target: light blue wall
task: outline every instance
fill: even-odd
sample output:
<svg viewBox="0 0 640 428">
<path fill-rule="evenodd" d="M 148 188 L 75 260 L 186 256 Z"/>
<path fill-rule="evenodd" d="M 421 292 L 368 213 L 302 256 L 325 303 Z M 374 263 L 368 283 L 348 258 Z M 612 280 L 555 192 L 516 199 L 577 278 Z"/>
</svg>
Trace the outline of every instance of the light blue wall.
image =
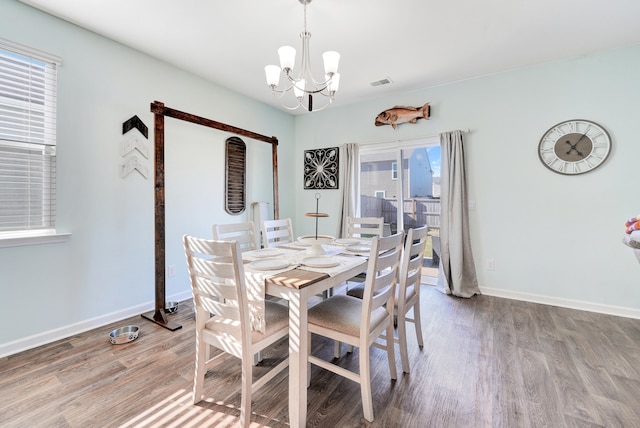
<svg viewBox="0 0 640 428">
<path fill-rule="evenodd" d="M 441 131 L 470 128 L 466 141 L 470 197 L 478 208 L 470 213 L 473 247 L 481 289 L 493 294 L 560 302 L 580 302 L 585 306 L 640 315 L 640 267 L 630 249 L 621 244 L 624 220 L 640 211 L 634 177 L 640 152 L 636 128 L 640 95 L 640 45 L 428 89 L 341 108 L 339 100 L 326 111 L 293 117 L 207 82 L 140 53 L 32 9 L 14 0 L 0 2 L 0 36 L 63 57 L 59 76 L 58 155 L 58 230 L 74 234 L 67 243 L 0 249 L 0 323 L 13 326 L 0 330 L 0 355 L 16 343 L 32 337 L 34 343 L 110 319 L 133 308 L 152 305 L 154 281 L 153 179 L 146 180 L 136 173 L 124 179 L 119 178 L 121 123 L 136 113 L 149 127 L 152 138 L 153 118 L 148 106 L 156 99 L 170 107 L 278 138 L 281 217 L 293 217 L 297 235 L 314 233 L 314 222 L 302 213 L 315 209 L 315 191 L 303 190 L 303 150 L 339 146 L 347 142 L 385 141 L 437 135 Z M 167 296 L 189 293 L 180 238 L 183 233 L 210 235 L 210 224 L 248 218 L 227 216 L 223 209 L 223 140 L 230 135 L 167 118 L 166 123 L 167 263 L 177 266 L 177 277 L 167 279 Z M 613 139 L 613 151 L 604 165 L 589 174 L 573 177 L 555 175 L 540 164 L 536 149 L 542 133 L 557 122 L 575 118 L 591 119 L 607 127 Z M 249 140 L 249 200 L 264 200 L 271 192 L 270 183 L 259 178 L 270 177 L 271 162 L 265 144 Z M 375 115 L 396 104 L 420 106 L 428 100 L 432 106 L 432 119 L 393 128 L 373 126 Z M 320 209 L 332 215 L 319 226 L 331 234 L 336 228 L 340 191 L 323 191 Z M 486 270 L 486 261 L 495 258 L 495 271 Z"/>
<path fill-rule="evenodd" d="M 376 142 L 436 135 L 443 131 L 470 128 L 472 132 L 465 136 L 470 199 L 476 202 L 476 210 L 469 213 L 472 241 L 480 287 L 492 294 L 577 306 L 640 316 L 640 267 L 631 250 L 621 243 L 624 220 L 640 212 L 640 199 L 635 179 L 640 153 L 638 126 L 638 102 L 640 98 L 640 45 L 446 85 L 341 108 L 338 100 L 331 109 L 296 118 L 296 159 L 302 159 L 303 151 L 311 148 L 337 146 L 350 142 Z M 608 129 L 613 140 L 613 149 L 608 160 L 593 172 L 578 176 L 563 176 L 551 172 L 538 161 L 537 148 L 541 135 L 555 123 L 577 118 L 594 120 Z M 428 121 L 401 125 L 394 131 L 390 126 L 374 127 L 374 119 L 378 113 L 395 105 L 420 105 L 431 102 L 432 116 Z M 340 191 L 322 191 L 322 203 L 330 216 L 324 223 L 327 231 L 335 232 Z M 305 207 L 312 207 L 314 190 L 303 190 L 301 180 L 296 180 L 297 202 Z M 311 225 L 297 210 L 300 234 L 311 233 Z M 487 269 L 487 259 L 495 259 L 495 272 Z M 302 176 L 302 160 L 296 166 L 296 177 Z M 348 86 L 348 75 L 341 82 Z"/>
<path fill-rule="evenodd" d="M 8 248 L 0 248 L 0 325 L 13 327 L 0 329 L 0 356 L 3 344 L 52 331 L 71 331 L 111 317 L 129 308 L 148 305 L 154 301 L 154 206 L 153 153 L 147 162 L 150 174 L 146 180 L 136 172 L 123 179 L 118 175 L 121 162 L 122 122 L 137 114 L 149 128 L 149 145 L 153 148 L 153 116 L 150 112 L 150 103 L 157 99 L 170 107 L 279 139 L 280 191 L 282 195 L 293 195 L 293 185 L 285 178 L 293 175 L 294 119 L 289 115 L 209 83 L 152 58 L 55 18 L 12 0 L 3 0 L 0 4 L 0 37 L 58 55 L 64 60 L 59 70 L 57 185 L 57 225 L 59 231 L 73 233 L 66 243 Z M 167 296 L 190 294 L 181 241 L 183 233 L 210 236 L 212 223 L 247 220 L 248 213 L 233 218 L 225 213 L 223 202 L 224 164 L 224 141 L 230 134 L 168 118 L 165 122 L 166 196 L 166 262 L 177 267 L 177 277 L 167 278 Z M 248 154 L 248 201 L 271 199 L 271 145 L 246 139 Z M 288 217 L 293 209 L 294 198 L 281 198 L 281 214 Z"/>
</svg>

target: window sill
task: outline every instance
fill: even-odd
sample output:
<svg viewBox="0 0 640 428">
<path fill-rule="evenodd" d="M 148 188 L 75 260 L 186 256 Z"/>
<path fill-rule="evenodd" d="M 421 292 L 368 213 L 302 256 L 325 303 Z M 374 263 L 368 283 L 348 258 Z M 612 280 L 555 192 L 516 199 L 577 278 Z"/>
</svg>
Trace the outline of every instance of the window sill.
<svg viewBox="0 0 640 428">
<path fill-rule="evenodd" d="M 51 233 L 27 234 L 14 234 L 4 235 L 0 234 L 0 248 L 15 247 L 19 246 L 36 245 L 65 242 L 71 235 L 71 233 L 63 233 L 49 232 Z"/>
</svg>

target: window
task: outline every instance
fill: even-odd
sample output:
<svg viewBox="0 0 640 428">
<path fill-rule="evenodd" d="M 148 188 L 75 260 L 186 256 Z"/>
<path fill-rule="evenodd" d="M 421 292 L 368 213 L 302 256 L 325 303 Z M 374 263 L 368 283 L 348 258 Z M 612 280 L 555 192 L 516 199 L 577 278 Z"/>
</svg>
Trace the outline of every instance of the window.
<svg viewBox="0 0 640 428">
<path fill-rule="evenodd" d="M 56 114 L 57 66 L 61 63 L 59 59 L 44 53 L 0 39 L 0 239 L 51 234 L 55 234 L 56 206 Z"/>
<path fill-rule="evenodd" d="M 439 141 L 438 137 L 427 137 L 411 143 L 395 143 L 360 145 L 359 215 L 363 217 L 382 217 L 392 233 L 411 228 L 428 225 L 430 237 L 427 241 L 426 257 L 423 272 L 424 276 L 438 276 L 438 262 L 434 252 L 434 244 L 431 236 L 439 236 L 440 218 L 440 173 L 441 161 Z M 392 180 L 388 180 L 390 169 Z"/>
</svg>

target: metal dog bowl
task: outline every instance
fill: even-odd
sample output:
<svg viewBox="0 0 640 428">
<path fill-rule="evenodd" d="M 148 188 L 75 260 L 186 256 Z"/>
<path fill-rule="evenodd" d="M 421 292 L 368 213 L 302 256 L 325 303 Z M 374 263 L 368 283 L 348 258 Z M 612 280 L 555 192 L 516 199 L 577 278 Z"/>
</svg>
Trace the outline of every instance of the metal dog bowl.
<svg viewBox="0 0 640 428">
<path fill-rule="evenodd" d="M 164 312 L 167 314 L 172 314 L 178 311 L 178 302 L 166 302 L 165 305 Z"/>
<path fill-rule="evenodd" d="M 123 344 L 128 343 L 134 341 L 138 337 L 139 331 L 139 326 L 125 326 L 113 330 L 110 334 L 110 342 L 113 344 Z"/>
</svg>

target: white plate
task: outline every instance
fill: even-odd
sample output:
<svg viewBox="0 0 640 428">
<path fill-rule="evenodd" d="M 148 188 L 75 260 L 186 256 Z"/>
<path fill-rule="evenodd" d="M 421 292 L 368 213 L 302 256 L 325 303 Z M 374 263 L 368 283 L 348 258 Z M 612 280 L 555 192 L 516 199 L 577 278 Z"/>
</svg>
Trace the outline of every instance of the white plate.
<svg viewBox="0 0 640 428">
<path fill-rule="evenodd" d="M 290 264 L 288 260 L 281 258 L 268 258 L 270 259 L 259 260 L 251 262 L 250 265 L 253 269 L 258 270 L 273 270 L 282 269 L 286 267 Z"/>
<path fill-rule="evenodd" d="M 325 268 L 332 267 L 336 266 L 340 264 L 339 260 L 333 257 L 308 257 L 301 260 L 301 264 L 311 267 L 320 268 Z"/>
<path fill-rule="evenodd" d="M 357 245 L 354 245 L 347 247 L 348 252 L 349 251 L 361 253 L 369 253 L 371 249 L 369 246 Z"/>
<path fill-rule="evenodd" d="M 316 235 L 310 235 L 306 236 L 302 236 L 298 237 L 296 243 L 302 246 L 309 246 L 327 244 L 331 243 L 335 239 L 331 236 L 325 235 L 318 235 L 316 240 Z"/>
<path fill-rule="evenodd" d="M 284 254 L 284 250 L 276 248 L 265 248 L 263 249 L 255 250 L 250 254 L 254 256 L 254 257 L 261 258 L 272 257 Z"/>
<path fill-rule="evenodd" d="M 361 242 L 361 240 L 353 238 L 342 238 L 334 240 L 336 241 L 334 242 L 339 245 L 349 245 L 360 244 Z"/>
</svg>

